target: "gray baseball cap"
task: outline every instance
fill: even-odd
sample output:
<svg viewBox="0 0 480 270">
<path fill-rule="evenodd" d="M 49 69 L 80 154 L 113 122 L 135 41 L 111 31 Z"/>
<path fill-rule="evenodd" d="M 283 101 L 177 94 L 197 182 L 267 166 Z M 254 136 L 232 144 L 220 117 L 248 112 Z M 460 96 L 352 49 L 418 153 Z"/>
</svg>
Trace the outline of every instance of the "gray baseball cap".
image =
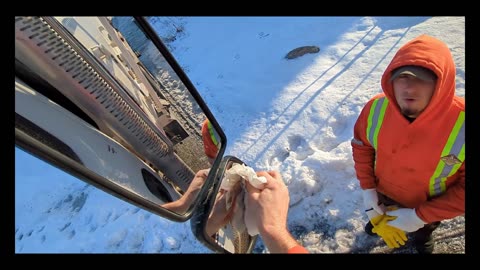
<svg viewBox="0 0 480 270">
<path fill-rule="evenodd" d="M 392 81 L 399 76 L 403 74 L 405 74 L 413 76 L 425 81 L 434 81 L 438 78 L 437 77 L 434 73 L 434 72 L 426 68 L 420 66 L 416 66 L 411 65 L 407 66 L 403 66 L 396 69 L 392 71 L 392 75 L 390 79 L 390 81 Z"/>
</svg>

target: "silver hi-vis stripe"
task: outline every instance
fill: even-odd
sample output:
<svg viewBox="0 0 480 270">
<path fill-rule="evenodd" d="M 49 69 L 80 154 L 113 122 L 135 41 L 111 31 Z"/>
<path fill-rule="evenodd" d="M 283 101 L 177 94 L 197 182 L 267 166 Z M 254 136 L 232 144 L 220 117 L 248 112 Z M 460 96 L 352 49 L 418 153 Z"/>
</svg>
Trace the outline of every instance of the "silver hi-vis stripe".
<svg viewBox="0 0 480 270">
<path fill-rule="evenodd" d="M 441 154 L 441 158 L 437 166 L 435 171 L 430 180 L 429 191 L 431 197 L 438 196 L 446 191 L 446 178 L 454 174 L 455 174 L 465 160 L 465 112 L 461 111 L 453 128 L 450 134 L 446 144 Z"/>
<path fill-rule="evenodd" d="M 384 117 L 385 113 L 388 103 L 388 99 L 381 97 L 383 98 L 376 99 L 371 106 L 370 111 L 368 118 L 367 130 L 366 131 L 367 138 L 370 143 L 374 149 L 377 149 L 377 144 L 378 136 Z"/>
</svg>

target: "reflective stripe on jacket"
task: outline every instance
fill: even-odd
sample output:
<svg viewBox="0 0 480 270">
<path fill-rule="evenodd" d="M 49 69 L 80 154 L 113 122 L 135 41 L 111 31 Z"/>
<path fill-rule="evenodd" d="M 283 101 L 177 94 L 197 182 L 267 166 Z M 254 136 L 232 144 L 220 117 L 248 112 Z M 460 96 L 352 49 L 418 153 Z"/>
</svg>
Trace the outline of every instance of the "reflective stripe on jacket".
<svg viewBox="0 0 480 270">
<path fill-rule="evenodd" d="M 460 111 L 457 120 L 450 133 L 439 158 L 438 156 L 439 161 L 429 181 L 429 196 L 434 197 L 440 195 L 446 191 L 446 187 L 445 182 L 448 177 L 456 173 L 465 159 L 465 115 L 464 111 Z M 388 103 L 388 99 L 383 97 L 374 100 L 369 112 L 367 129 L 366 130 L 366 137 L 374 149 L 377 149 L 378 137 L 383 121 Z"/>
</svg>

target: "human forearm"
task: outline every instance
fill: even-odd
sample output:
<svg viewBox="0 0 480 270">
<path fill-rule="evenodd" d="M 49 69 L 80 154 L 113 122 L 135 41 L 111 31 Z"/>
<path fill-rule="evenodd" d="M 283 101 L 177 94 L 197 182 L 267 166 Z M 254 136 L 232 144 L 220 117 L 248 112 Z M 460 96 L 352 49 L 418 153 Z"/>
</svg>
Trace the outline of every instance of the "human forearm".
<svg viewBox="0 0 480 270">
<path fill-rule="evenodd" d="M 264 242 L 268 249 L 272 253 L 288 253 L 289 250 L 299 245 L 299 244 L 293 237 L 286 228 L 266 227 L 268 228 L 260 228 L 260 234 Z"/>
<path fill-rule="evenodd" d="M 375 150 L 372 145 L 368 140 L 366 132 L 368 124 L 369 108 L 371 105 L 371 101 L 364 108 L 358 118 L 354 126 L 353 133 L 353 137 L 351 141 L 352 153 L 353 160 L 357 178 L 360 182 L 361 189 L 368 189 L 375 188 L 375 173 L 374 169 L 375 159 Z"/>
<path fill-rule="evenodd" d="M 186 203 L 186 200 L 182 198 L 172 202 L 167 203 L 161 206 L 173 212 L 178 213 L 185 213 L 189 205 L 189 203 Z"/>
<path fill-rule="evenodd" d="M 205 180 L 208 175 L 209 169 L 202 169 L 197 172 L 191 182 L 188 188 L 185 192 L 182 197 L 175 201 L 161 205 L 165 208 L 177 213 L 185 213 L 196 198 L 198 193 L 202 187 Z"/>
<path fill-rule="evenodd" d="M 287 219 L 289 204 L 289 192 L 279 173 L 274 170 L 269 172 L 258 172 L 257 175 L 266 177 L 267 181 L 264 185 L 264 189 L 258 189 L 247 183 L 247 195 L 246 203 L 247 215 L 255 218 L 255 223 L 262 238 L 265 244 L 271 253 L 308 253 L 308 251 L 299 244 L 288 231 L 287 226 Z"/>
<path fill-rule="evenodd" d="M 360 146 L 352 140 L 352 152 L 357 179 L 360 181 L 360 185 L 362 189 L 368 189 L 375 188 L 375 175 L 374 171 L 375 155 L 375 151 L 372 147 L 365 145 Z"/>
</svg>

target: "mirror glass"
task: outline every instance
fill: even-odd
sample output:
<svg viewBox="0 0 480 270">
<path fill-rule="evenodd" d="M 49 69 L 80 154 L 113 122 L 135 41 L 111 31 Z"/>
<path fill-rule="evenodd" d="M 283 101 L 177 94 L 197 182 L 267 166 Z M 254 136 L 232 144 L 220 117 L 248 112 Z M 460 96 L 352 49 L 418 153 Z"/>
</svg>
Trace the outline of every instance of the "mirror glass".
<svg viewBox="0 0 480 270">
<path fill-rule="evenodd" d="M 206 204 L 206 215 L 200 215 L 192 217 L 192 223 L 196 223 L 196 218 L 201 218 L 201 232 L 196 235 L 211 248 L 219 251 L 233 253 L 251 253 L 256 242 L 257 235 L 251 236 L 248 232 L 245 222 L 245 204 L 244 199 L 246 190 L 242 170 L 246 166 L 243 162 L 236 158 L 231 156 L 226 156 L 222 162 L 218 174 L 222 180 L 216 187 L 216 196 L 212 196 Z"/>
<path fill-rule="evenodd" d="M 184 83 L 186 79 L 176 72 L 152 41 L 143 32 L 133 17 L 15 17 L 15 110 L 16 144 L 23 149 L 112 194 L 163 216 L 182 221 L 187 219 L 198 197 L 207 192 L 202 187 L 208 177 L 210 167 L 220 162 L 216 160 L 217 154 L 223 154 L 224 136 L 202 100 L 191 94 L 192 86 Z"/>
</svg>

